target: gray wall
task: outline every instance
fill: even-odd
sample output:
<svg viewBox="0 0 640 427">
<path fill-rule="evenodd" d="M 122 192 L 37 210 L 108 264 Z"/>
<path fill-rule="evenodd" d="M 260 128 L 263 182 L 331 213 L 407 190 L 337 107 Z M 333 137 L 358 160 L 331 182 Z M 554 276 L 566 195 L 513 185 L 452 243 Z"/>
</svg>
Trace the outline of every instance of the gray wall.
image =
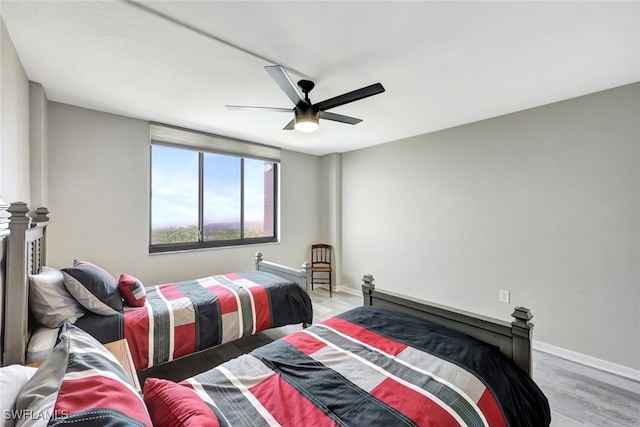
<svg viewBox="0 0 640 427">
<path fill-rule="evenodd" d="M 379 287 L 508 320 L 513 307 L 521 304 L 533 309 L 536 340 L 636 369 L 640 369 L 640 202 L 640 101 L 640 83 L 448 130 L 343 154 L 343 280 L 350 285 L 358 285 L 364 272 L 373 274 Z M 511 291 L 511 304 L 498 302 L 499 289 Z"/>
<path fill-rule="evenodd" d="M 319 178 L 320 190 L 320 234 L 319 239 L 315 242 L 331 244 L 333 248 L 333 289 L 339 288 L 341 284 L 342 270 L 341 251 L 342 221 L 342 154 L 334 153 L 320 157 L 320 174 Z"/>
<path fill-rule="evenodd" d="M 319 157 L 286 151 L 282 152 L 281 175 L 281 243 L 275 244 L 152 255 L 148 254 L 149 208 L 149 122 L 51 102 L 48 106 L 49 206 L 52 222 L 49 228 L 49 264 L 58 268 L 70 265 L 74 259 L 84 259 L 101 265 L 114 275 L 130 273 L 149 285 L 253 268 L 253 254 L 259 250 L 263 252 L 266 259 L 297 267 L 308 259 L 308 247 L 319 235 L 318 196 Z"/>
<path fill-rule="evenodd" d="M 29 83 L 2 18 L 0 17 L 0 178 L 0 196 L 7 203 L 19 200 L 30 202 L 29 133 Z"/>
</svg>

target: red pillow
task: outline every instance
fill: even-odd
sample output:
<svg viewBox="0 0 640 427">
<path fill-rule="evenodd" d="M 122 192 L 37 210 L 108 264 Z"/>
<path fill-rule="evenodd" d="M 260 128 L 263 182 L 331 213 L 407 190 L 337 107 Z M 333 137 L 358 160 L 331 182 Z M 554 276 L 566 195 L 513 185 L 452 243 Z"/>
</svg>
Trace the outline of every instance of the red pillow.
<svg viewBox="0 0 640 427">
<path fill-rule="evenodd" d="M 144 306 L 146 299 L 146 291 L 143 285 L 139 280 L 132 276 L 127 274 L 121 274 L 117 286 L 126 304 L 131 306 L 138 307 Z"/>
<path fill-rule="evenodd" d="M 153 427 L 161 427 L 192 426 L 196 427 L 207 426 L 220 426 L 214 413 L 202 399 L 189 387 L 168 380 L 156 378 L 146 378 L 144 385 L 144 400 L 152 420 Z"/>
</svg>

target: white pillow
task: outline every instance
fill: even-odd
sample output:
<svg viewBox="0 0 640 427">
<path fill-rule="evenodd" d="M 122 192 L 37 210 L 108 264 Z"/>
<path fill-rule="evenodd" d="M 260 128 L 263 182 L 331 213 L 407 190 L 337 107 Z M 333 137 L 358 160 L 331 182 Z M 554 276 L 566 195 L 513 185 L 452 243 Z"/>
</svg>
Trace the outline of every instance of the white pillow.
<svg viewBox="0 0 640 427">
<path fill-rule="evenodd" d="M 31 364 L 42 361 L 49 355 L 56 344 L 60 328 L 49 328 L 42 325 L 38 325 L 31 335 L 28 342 L 26 356 L 26 364 Z"/>
<path fill-rule="evenodd" d="M 58 328 L 66 321 L 73 323 L 80 317 L 84 315 L 85 311 L 84 307 L 78 303 L 68 291 L 64 284 L 64 276 L 59 270 L 47 267 L 43 267 L 40 274 L 29 276 L 30 280 L 29 305 L 32 313 L 37 321 L 47 327 L 52 328 Z"/>
<path fill-rule="evenodd" d="M 2 390 L 2 406 L 0 409 L 2 412 L 0 419 L 0 427 L 14 427 L 15 420 L 11 411 L 15 411 L 15 403 L 20 391 L 26 383 L 33 375 L 37 369 L 20 365 L 10 365 L 5 367 L 0 368 L 0 390 Z"/>
</svg>

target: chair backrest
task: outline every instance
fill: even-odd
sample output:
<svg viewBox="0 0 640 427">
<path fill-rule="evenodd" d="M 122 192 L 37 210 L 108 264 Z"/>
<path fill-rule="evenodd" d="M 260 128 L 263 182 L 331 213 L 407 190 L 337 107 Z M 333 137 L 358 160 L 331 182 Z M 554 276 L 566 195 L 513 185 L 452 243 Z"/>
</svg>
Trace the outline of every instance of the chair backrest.
<svg viewBox="0 0 640 427">
<path fill-rule="evenodd" d="M 332 246 L 328 244 L 313 244 L 311 247 L 311 262 L 312 266 L 323 265 L 331 266 Z"/>
</svg>

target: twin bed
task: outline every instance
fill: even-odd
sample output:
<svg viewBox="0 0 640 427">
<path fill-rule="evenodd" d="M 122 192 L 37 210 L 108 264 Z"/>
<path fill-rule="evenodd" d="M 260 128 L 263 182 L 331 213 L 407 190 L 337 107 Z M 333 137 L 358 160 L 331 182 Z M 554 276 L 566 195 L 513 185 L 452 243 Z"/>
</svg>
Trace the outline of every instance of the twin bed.
<svg viewBox="0 0 640 427">
<path fill-rule="evenodd" d="M 59 341 L 48 358 L 19 392 L 15 406 L 17 411 L 44 411 L 52 416 L 41 425 L 64 423 L 91 424 L 98 416 L 100 425 L 432 425 L 548 426 L 550 422 L 549 406 L 543 394 L 531 379 L 531 315 L 527 309 L 515 308 L 513 323 L 505 322 L 377 290 L 371 276 L 363 277 L 364 306 L 304 329 L 179 383 L 148 377 L 141 398 L 96 337 L 84 331 L 82 321 L 63 324 Z M 28 329 L 26 304 L 21 322 L 7 316 L 19 310 L 11 305 L 28 296 L 28 275 L 37 273 L 44 264 L 44 245 L 40 243 L 46 234 L 46 219 L 40 215 L 40 220 L 28 219 L 24 230 L 10 226 L 5 303 L 3 356 L 23 361 Z M 11 255 L 15 240 L 25 241 L 24 273 L 19 277 L 12 271 L 15 259 Z M 252 289 L 255 278 L 252 272 L 213 280 L 241 280 L 237 288 Z M 276 265 L 275 276 L 306 275 L 304 267 L 300 272 Z M 38 239 L 24 237 L 37 228 L 42 230 Z M 134 338 L 135 344 L 129 339 L 132 354 L 143 338 Z M 118 325 L 126 325 L 126 309 L 119 318 Z M 197 349 L 197 340 L 188 344 L 187 352 Z M 138 369 L 150 366 L 148 353 L 146 363 L 135 364 Z M 253 326 L 240 328 L 236 323 L 234 329 L 253 332 Z M 264 261 L 258 256 L 257 266 L 260 271 Z M 164 328 L 164 335 L 171 335 L 171 328 Z M 256 325 L 257 313 L 248 324 Z M 294 323 L 310 323 L 307 317 Z M 12 224 L 16 215 L 12 204 Z M 175 286 L 167 294 L 175 294 Z"/>
</svg>

